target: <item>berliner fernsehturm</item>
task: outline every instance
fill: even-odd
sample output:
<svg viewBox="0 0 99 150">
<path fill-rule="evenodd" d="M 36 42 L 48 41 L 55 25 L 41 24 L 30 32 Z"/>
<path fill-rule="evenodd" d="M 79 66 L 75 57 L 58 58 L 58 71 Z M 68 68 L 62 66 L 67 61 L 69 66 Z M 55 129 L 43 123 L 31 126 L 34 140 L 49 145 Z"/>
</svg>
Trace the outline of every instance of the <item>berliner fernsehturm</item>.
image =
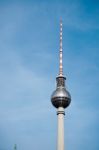
<svg viewBox="0 0 99 150">
<path fill-rule="evenodd" d="M 63 56 L 62 43 L 62 21 L 60 21 L 60 42 L 59 57 L 59 73 L 57 77 L 56 78 L 56 89 L 52 94 L 51 99 L 51 103 L 52 101 L 53 106 L 57 108 L 58 124 L 58 130 L 57 145 L 57 150 L 64 150 L 64 122 L 65 108 L 68 107 L 71 101 L 71 96 L 69 92 L 67 90 L 65 86 L 65 82 L 66 78 L 63 74 L 63 70 L 62 57 L 63 57 L 62 54 Z"/>
</svg>

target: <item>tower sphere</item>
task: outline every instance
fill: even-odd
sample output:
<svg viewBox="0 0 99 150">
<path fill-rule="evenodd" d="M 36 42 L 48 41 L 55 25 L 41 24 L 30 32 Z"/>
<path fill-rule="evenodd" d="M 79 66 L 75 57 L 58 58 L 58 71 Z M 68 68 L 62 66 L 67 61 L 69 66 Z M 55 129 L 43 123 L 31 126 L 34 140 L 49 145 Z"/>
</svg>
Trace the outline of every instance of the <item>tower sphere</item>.
<svg viewBox="0 0 99 150">
<path fill-rule="evenodd" d="M 51 101 L 54 107 L 58 108 L 61 107 L 65 108 L 68 107 L 71 101 L 71 95 L 70 94 L 66 89 L 64 85 L 65 84 L 61 84 L 59 85 L 60 80 L 63 80 L 64 82 L 65 78 L 66 77 L 57 77 L 56 80 L 58 81 L 56 89 L 52 94 L 51 99 Z"/>
</svg>

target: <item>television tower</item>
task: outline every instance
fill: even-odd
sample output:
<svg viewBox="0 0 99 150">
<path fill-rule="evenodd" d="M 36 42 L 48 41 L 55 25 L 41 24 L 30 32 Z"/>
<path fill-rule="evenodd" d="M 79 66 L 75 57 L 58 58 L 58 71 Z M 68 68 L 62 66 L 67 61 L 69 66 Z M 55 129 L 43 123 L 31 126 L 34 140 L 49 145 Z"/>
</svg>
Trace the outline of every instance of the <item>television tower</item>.
<svg viewBox="0 0 99 150">
<path fill-rule="evenodd" d="M 51 100 L 52 103 L 55 108 L 57 108 L 58 124 L 58 131 L 57 146 L 57 150 L 64 150 L 64 122 L 65 108 L 68 107 L 71 101 L 71 96 L 69 92 L 67 90 L 65 86 L 65 82 L 66 78 L 63 74 L 63 70 L 62 57 L 63 53 L 62 46 L 62 20 L 60 20 L 60 43 L 59 58 L 59 73 L 57 77 L 56 78 L 56 90 L 52 93 Z"/>
</svg>

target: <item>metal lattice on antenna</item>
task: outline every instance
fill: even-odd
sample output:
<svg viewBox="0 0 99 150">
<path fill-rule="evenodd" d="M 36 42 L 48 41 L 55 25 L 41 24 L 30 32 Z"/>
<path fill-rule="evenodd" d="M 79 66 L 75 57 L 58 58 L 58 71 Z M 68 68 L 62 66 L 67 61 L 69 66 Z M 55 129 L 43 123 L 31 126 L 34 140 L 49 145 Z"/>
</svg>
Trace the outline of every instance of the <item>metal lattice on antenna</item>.
<svg viewBox="0 0 99 150">
<path fill-rule="evenodd" d="M 63 53 L 62 48 L 62 18 L 60 21 L 60 44 L 59 57 L 59 76 L 63 76 L 63 70 L 62 57 L 63 57 L 62 54 Z"/>
</svg>

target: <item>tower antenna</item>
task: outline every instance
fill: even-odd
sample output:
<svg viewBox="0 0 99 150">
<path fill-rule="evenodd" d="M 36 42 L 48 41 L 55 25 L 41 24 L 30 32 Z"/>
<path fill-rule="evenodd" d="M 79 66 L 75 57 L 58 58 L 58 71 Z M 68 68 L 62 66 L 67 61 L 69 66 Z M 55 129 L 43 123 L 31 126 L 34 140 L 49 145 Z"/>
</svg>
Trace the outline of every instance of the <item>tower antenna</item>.
<svg viewBox="0 0 99 150">
<path fill-rule="evenodd" d="M 60 19 L 60 43 L 59 56 L 59 76 L 63 76 L 63 68 L 62 57 L 63 57 L 62 54 L 63 56 L 62 43 L 62 19 Z"/>
</svg>

